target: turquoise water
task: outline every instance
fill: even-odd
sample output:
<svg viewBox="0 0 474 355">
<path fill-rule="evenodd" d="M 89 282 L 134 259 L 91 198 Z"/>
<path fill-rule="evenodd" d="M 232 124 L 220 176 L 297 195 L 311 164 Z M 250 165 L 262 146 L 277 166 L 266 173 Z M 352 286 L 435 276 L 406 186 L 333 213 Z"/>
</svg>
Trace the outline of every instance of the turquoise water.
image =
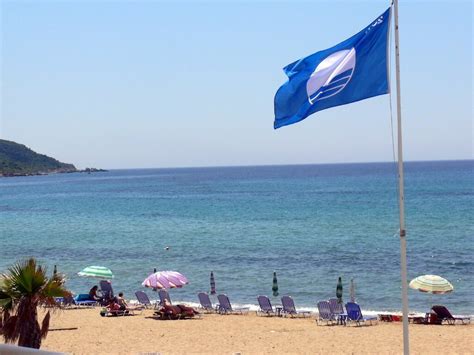
<svg viewBox="0 0 474 355">
<path fill-rule="evenodd" d="M 153 268 L 181 271 L 191 283 L 182 289 L 170 291 L 172 299 L 197 302 L 196 292 L 209 290 L 209 272 L 214 270 L 217 291 L 226 293 L 235 304 L 255 304 L 257 294 L 271 294 L 273 270 L 277 271 L 280 294 L 292 294 L 298 307 L 314 308 L 318 300 L 333 297 L 338 276 L 342 276 L 347 300 L 350 277 L 355 279 L 357 300 L 367 310 L 397 310 L 401 309 L 399 258 L 397 177 L 394 163 L 369 164 L 122 170 L 91 174 L 70 174 L 0 179 L 0 239 L 2 250 L 0 270 L 4 270 L 17 259 L 29 256 L 37 257 L 52 269 L 54 264 L 68 276 L 68 287 L 76 292 L 87 292 L 95 282 L 75 275 L 87 265 L 102 265 L 111 268 L 116 276 L 112 283 L 116 291 L 123 291 L 130 298 Z M 432 303 L 444 303 L 456 313 L 474 313 L 473 236 L 474 161 L 406 163 L 406 209 L 409 280 L 421 274 L 438 274 L 450 280 L 456 289 L 452 294 L 432 296 Z M 410 311 L 427 311 L 431 296 L 409 289 Z"/>
</svg>

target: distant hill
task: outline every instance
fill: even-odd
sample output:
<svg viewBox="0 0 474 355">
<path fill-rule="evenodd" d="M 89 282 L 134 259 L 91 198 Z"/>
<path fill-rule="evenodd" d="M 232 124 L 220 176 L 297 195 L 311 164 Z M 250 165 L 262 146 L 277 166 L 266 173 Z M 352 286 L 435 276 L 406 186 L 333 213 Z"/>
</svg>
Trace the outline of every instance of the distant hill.
<svg viewBox="0 0 474 355">
<path fill-rule="evenodd" d="M 0 176 L 14 176 L 33 175 L 53 173 L 57 173 L 76 172 L 77 170 L 74 165 L 60 162 L 55 159 L 42 154 L 38 154 L 24 145 L 9 141 L 0 139 Z"/>
</svg>

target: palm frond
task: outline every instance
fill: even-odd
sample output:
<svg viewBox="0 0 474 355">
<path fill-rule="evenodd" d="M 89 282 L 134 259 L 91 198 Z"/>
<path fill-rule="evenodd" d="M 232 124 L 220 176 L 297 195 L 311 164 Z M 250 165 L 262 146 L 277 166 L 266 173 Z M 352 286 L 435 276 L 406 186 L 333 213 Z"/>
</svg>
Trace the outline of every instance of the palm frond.
<svg viewBox="0 0 474 355">
<path fill-rule="evenodd" d="M 9 273 L 7 276 L 6 283 L 12 285 L 14 290 L 12 291 L 25 295 L 32 295 L 38 292 L 43 286 L 47 278 L 46 276 L 45 269 L 41 265 L 37 265 L 36 260 L 32 258 L 18 262 L 8 269 Z"/>
<path fill-rule="evenodd" d="M 16 342 L 18 339 L 20 334 L 18 324 L 18 316 L 14 315 L 9 317 L 6 321 L 4 321 L 2 328 L 2 334 L 5 341 L 5 342 L 10 343 Z"/>
</svg>

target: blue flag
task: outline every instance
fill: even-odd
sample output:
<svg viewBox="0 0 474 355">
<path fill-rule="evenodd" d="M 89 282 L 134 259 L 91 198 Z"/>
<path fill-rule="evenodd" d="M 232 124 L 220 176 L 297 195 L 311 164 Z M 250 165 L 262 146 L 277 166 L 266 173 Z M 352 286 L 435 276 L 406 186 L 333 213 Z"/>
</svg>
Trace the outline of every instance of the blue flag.
<svg viewBox="0 0 474 355">
<path fill-rule="evenodd" d="M 275 118 L 274 129 L 298 122 L 318 111 L 384 94 L 389 93 L 388 68 L 388 39 L 390 19 L 390 7 L 371 24 L 355 35 L 333 47 L 313 54 L 288 65 L 284 69 L 285 74 L 289 77 L 288 81 L 279 88 L 274 99 Z"/>
</svg>

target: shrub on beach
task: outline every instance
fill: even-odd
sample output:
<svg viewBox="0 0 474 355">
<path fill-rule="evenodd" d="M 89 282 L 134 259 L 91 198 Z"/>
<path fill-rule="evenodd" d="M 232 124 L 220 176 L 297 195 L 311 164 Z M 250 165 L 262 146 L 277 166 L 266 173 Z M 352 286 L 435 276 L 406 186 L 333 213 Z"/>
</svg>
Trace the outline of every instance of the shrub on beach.
<svg viewBox="0 0 474 355">
<path fill-rule="evenodd" d="M 16 263 L 8 269 L 7 273 L 1 274 L 0 279 L 0 333 L 6 342 L 17 343 L 21 346 L 40 349 L 42 339 L 46 337 L 49 329 L 50 313 L 49 309 L 44 317 L 40 326 L 38 318 L 38 306 L 44 306 L 54 308 L 59 307 L 55 300 L 55 297 L 65 297 L 70 295 L 69 291 L 65 289 L 64 284 L 65 280 L 62 275 L 55 273 L 49 278 L 46 274 L 46 268 L 38 264 L 34 258 L 30 258 Z"/>
</svg>

